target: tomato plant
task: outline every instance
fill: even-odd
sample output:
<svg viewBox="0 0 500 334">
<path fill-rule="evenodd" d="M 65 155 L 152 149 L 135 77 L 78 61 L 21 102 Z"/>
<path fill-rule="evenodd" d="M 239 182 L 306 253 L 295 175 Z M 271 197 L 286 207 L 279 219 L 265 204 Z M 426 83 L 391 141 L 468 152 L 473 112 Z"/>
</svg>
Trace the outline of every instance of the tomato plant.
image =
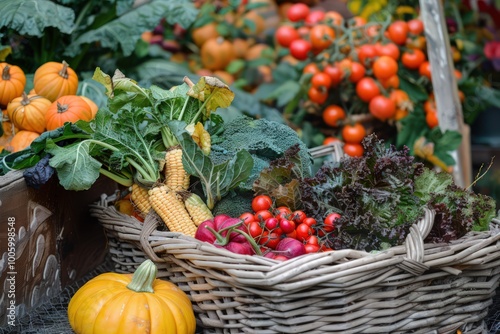
<svg viewBox="0 0 500 334">
<path fill-rule="evenodd" d="M 296 29 L 292 26 L 283 25 L 278 28 L 275 33 L 275 37 L 278 44 L 284 47 L 289 47 L 293 41 L 297 40 L 301 37 L 300 36 Z"/>
<path fill-rule="evenodd" d="M 394 116 L 396 111 L 396 103 L 391 99 L 383 95 L 378 95 L 371 100 L 369 104 L 369 112 L 377 118 L 381 120 L 386 120 Z"/>
<path fill-rule="evenodd" d="M 319 51 L 323 50 L 331 45 L 335 37 L 335 33 L 334 29 L 329 26 L 325 24 L 319 24 L 313 26 L 310 30 L 309 35 L 309 39 L 311 43 L 314 50 Z"/>
<path fill-rule="evenodd" d="M 303 20 L 305 20 L 308 15 L 309 15 L 310 11 L 309 7 L 305 4 L 301 3 L 297 3 L 290 6 L 286 13 L 288 19 L 293 22 L 297 22 Z"/>
<path fill-rule="evenodd" d="M 346 142 L 343 147 L 343 150 L 346 155 L 353 157 L 359 157 L 363 155 L 364 151 L 364 149 L 362 145 L 358 143 L 352 143 Z"/>
<path fill-rule="evenodd" d="M 391 23 L 388 28 L 387 33 L 388 31 L 388 38 L 393 42 L 400 45 L 404 45 L 406 41 L 409 30 L 408 25 L 405 21 L 398 20 Z"/>
<path fill-rule="evenodd" d="M 398 69 L 398 65 L 396 61 L 392 57 L 388 56 L 381 56 L 377 58 L 373 64 L 373 72 L 374 76 L 378 79 L 383 80 L 387 79 L 397 74 Z"/>
<path fill-rule="evenodd" d="M 294 57 L 299 60 L 306 60 L 308 57 L 309 52 L 312 50 L 312 46 L 310 42 L 306 40 L 302 39 L 296 39 L 291 42 L 289 46 L 290 48 L 290 54 Z"/>
<path fill-rule="evenodd" d="M 422 34 L 424 31 L 424 27 L 423 22 L 419 19 L 412 19 L 407 22 L 408 30 L 411 34 L 418 35 Z"/>
<path fill-rule="evenodd" d="M 296 228 L 296 239 L 303 242 L 307 240 L 312 234 L 313 236 L 313 229 L 308 225 L 304 223 L 300 223 Z"/>
<path fill-rule="evenodd" d="M 366 130 L 364 126 L 360 123 L 356 123 L 354 124 L 347 124 L 343 127 L 342 132 L 342 136 L 345 142 L 348 143 L 360 143 L 362 140 L 366 135 Z"/>
<path fill-rule="evenodd" d="M 403 53 L 401 59 L 402 64 L 407 68 L 414 70 L 419 69 L 422 63 L 426 60 L 426 56 L 425 55 L 421 50 L 417 49 L 413 49 Z"/>
<path fill-rule="evenodd" d="M 356 85 L 356 93 L 359 98 L 363 101 L 368 103 L 371 99 L 380 94 L 380 89 L 378 85 L 374 79 L 370 77 L 365 77 L 360 80 Z"/>
<path fill-rule="evenodd" d="M 319 73 L 314 74 L 311 79 L 311 83 L 313 87 L 315 87 L 319 89 L 328 89 L 331 87 L 332 83 L 331 79 L 329 75 L 323 72 L 319 72 Z"/>
<path fill-rule="evenodd" d="M 325 89 L 319 88 L 313 86 L 309 88 L 308 92 L 308 96 L 311 101 L 316 103 L 321 104 L 325 103 L 328 98 L 328 91 Z"/>
</svg>

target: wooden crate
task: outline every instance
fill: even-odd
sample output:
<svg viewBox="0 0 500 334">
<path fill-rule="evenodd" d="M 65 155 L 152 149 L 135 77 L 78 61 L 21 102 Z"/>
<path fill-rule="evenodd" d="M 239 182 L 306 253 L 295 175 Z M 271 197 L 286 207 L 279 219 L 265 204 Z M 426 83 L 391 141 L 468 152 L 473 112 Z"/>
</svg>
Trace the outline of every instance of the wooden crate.
<svg viewBox="0 0 500 334">
<path fill-rule="evenodd" d="M 15 305 L 15 316 L 17 320 L 31 309 L 41 305 L 60 293 L 63 288 L 79 279 L 103 262 L 106 254 L 106 239 L 102 228 L 97 221 L 89 216 L 88 205 L 98 200 L 102 193 L 111 193 L 118 188 L 117 184 L 109 179 L 102 177 L 88 191 L 65 191 L 55 176 L 39 189 L 28 188 L 20 171 L 14 171 L 0 177 L 0 282 L 4 289 L 0 289 L 0 327 L 8 324 L 8 315 L 13 313 L 13 305 Z M 15 234 L 15 262 L 11 252 L 13 244 L 7 241 Z"/>
</svg>

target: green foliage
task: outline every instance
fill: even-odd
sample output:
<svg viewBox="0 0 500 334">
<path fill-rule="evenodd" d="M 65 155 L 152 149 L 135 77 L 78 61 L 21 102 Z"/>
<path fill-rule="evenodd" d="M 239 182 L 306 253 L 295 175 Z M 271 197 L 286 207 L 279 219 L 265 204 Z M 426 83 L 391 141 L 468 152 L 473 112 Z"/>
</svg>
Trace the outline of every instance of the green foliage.
<svg viewBox="0 0 500 334">
<path fill-rule="evenodd" d="M 27 72 L 32 72 L 44 62 L 66 60 L 72 68 L 78 71 L 94 69 L 96 65 L 101 65 L 108 70 L 114 68 L 121 59 L 128 58 L 128 67 L 133 63 L 134 51 L 142 33 L 153 29 L 163 19 L 172 24 L 176 23 L 187 28 L 194 20 L 198 12 L 191 1 L 183 0 L 153 0 L 144 2 L 136 6 L 132 0 L 115 0 L 63 1 L 59 2 L 47 0 L 5 0 L 0 3 L 0 48 L 12 47 L 12 54 L 8 60 L 23 68 Z M 112 58 L 109 57 L 112 50 Z"/>
</svg>

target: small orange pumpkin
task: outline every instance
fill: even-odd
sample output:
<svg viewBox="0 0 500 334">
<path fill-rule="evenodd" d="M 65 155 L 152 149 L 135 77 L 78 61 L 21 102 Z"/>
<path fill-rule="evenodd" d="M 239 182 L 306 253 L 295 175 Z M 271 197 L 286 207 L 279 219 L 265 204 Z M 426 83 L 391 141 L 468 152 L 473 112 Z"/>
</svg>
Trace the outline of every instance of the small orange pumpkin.
<svg viewBox="0 0 500 334">
<path fill-rule="evenodd" d="M 216 38 L 220 35 L 219 34 L 217 30 L 217 23 L 215 22 L 211 22 L 203 26 L 193 29 L 191 35 L 192 38 L 194 43 L 199 47 L 200 47 L 208 40 L 212 38 Z"/>
<path fill-rule="evenodd" d="M 6 144 L 5 148 L 10 151 L 14 153 L 22 150 L 30 146 L 33 141 L 40 136 L 40 134 L 36 132 L 24 130 L 21 130 L 15 134 L 12 138 L 10 142 Z"/>
<path fill-rule="evenodd" d="M 0 63 L 0 105 L 5 106 L 13 99 L 21 95 L 25 87 L 26 81 L 26 77 L 24 72 L 20 67 L 3 62 L 4 63 Z"/>
<path fill-rule="evenodd" d="M 75 95 L 66 95 L 60 97 L 50 105 L 46 113 L 46 129 L 50 131 L 58 128 L 64 125 L 64 123 L 69 122 L 73 123 L 79 120 L 90 121 L 92 118 L 92 113 L 90 105 L 83 99 L 79 96 Z"/>
<path fill-rule="evenodd" d="M 2 125 L 2 134 L 0 137 L 0 152 L 2 151 L 5 146 L 9 143 L 17 130 L 9 119 L 7 115 L 7 111 L 6 110 L 2 110 L 1 127 Z"/>
<path fill-rule="evenodd" d="M 39 95 L 43 96 L 53 102 L 59 97 L 67 95 L 75 95 L 78 88 L 78 77 L 75 71 L 69 67 L 67 62 L 63 61 L 62 63 L 56 62 L 48 62 L 41 65 L 35 72 L 33 80 L 34 85 L 34 89 Z"/>
<path fill-rule="evenodd" d="M 228 64 L 236 58 L 236 52 L 232 43 L 225 39 L 221 37 L 213 38 L 206 41 L 202 46 L 200 52 L 201 60 L 203 67 L 209 70 L 215 71 L 216 70 L 224 70 Z"/>
<path fill-rule="evenodd" d="M 10 119 L 15 126 L 22 130 L 26 130 L 40 133 L 44 132 L 46 124 L 45 118 L 45 114 L 52 102 L 49 100 L 39 95 L 28 95 L 23 92 L 21 96 L 14 99 L 7 105 L 7 111 Z"/>
<path fill-rule="evenodd" d="M 87 97 L 82 95 L 83 96 L 79 96 L 83 99 L 88 103 L 91 109 L 92 115 L 92 119 L 95 118 L 96 113 L 97 115 L 98 108 L 97 104 L 94 101 Z"/>
</svg>

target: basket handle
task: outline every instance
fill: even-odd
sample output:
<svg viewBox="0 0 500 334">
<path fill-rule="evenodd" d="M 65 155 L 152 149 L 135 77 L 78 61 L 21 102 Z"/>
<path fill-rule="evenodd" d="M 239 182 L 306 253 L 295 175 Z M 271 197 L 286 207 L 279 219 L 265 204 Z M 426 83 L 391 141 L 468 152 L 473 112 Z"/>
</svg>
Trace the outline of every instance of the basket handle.
<svg viewBox="0 0 500 334">
<path fill-rule="evenodd" d="M 144 220 L 143 226 L 140 233 L 139 238 L 140 243 L 141 247 L 148 257 L 154 262 L 165 262 L 165 260 L 157 256 L 153 250 L 149 242 L 149 238 L 154 231 L 156 230 L 160 223 L 157 215 L 154 210 L 150 210 L 146 216 Z"/>
<path fill-rule="evenodd" d="M 429 267 L 423 263 L 424 255 L 424 240 L 430 232 L 434 223 L 435 211 L 428 208 L 424 208 L 425 216 L 415 224 L 411 226 L 410 231 L 405 240 L 406 255 L 401 263 L 396 266 L 415 276 L 419 276 L 429 269 Z"/>
</svg>

